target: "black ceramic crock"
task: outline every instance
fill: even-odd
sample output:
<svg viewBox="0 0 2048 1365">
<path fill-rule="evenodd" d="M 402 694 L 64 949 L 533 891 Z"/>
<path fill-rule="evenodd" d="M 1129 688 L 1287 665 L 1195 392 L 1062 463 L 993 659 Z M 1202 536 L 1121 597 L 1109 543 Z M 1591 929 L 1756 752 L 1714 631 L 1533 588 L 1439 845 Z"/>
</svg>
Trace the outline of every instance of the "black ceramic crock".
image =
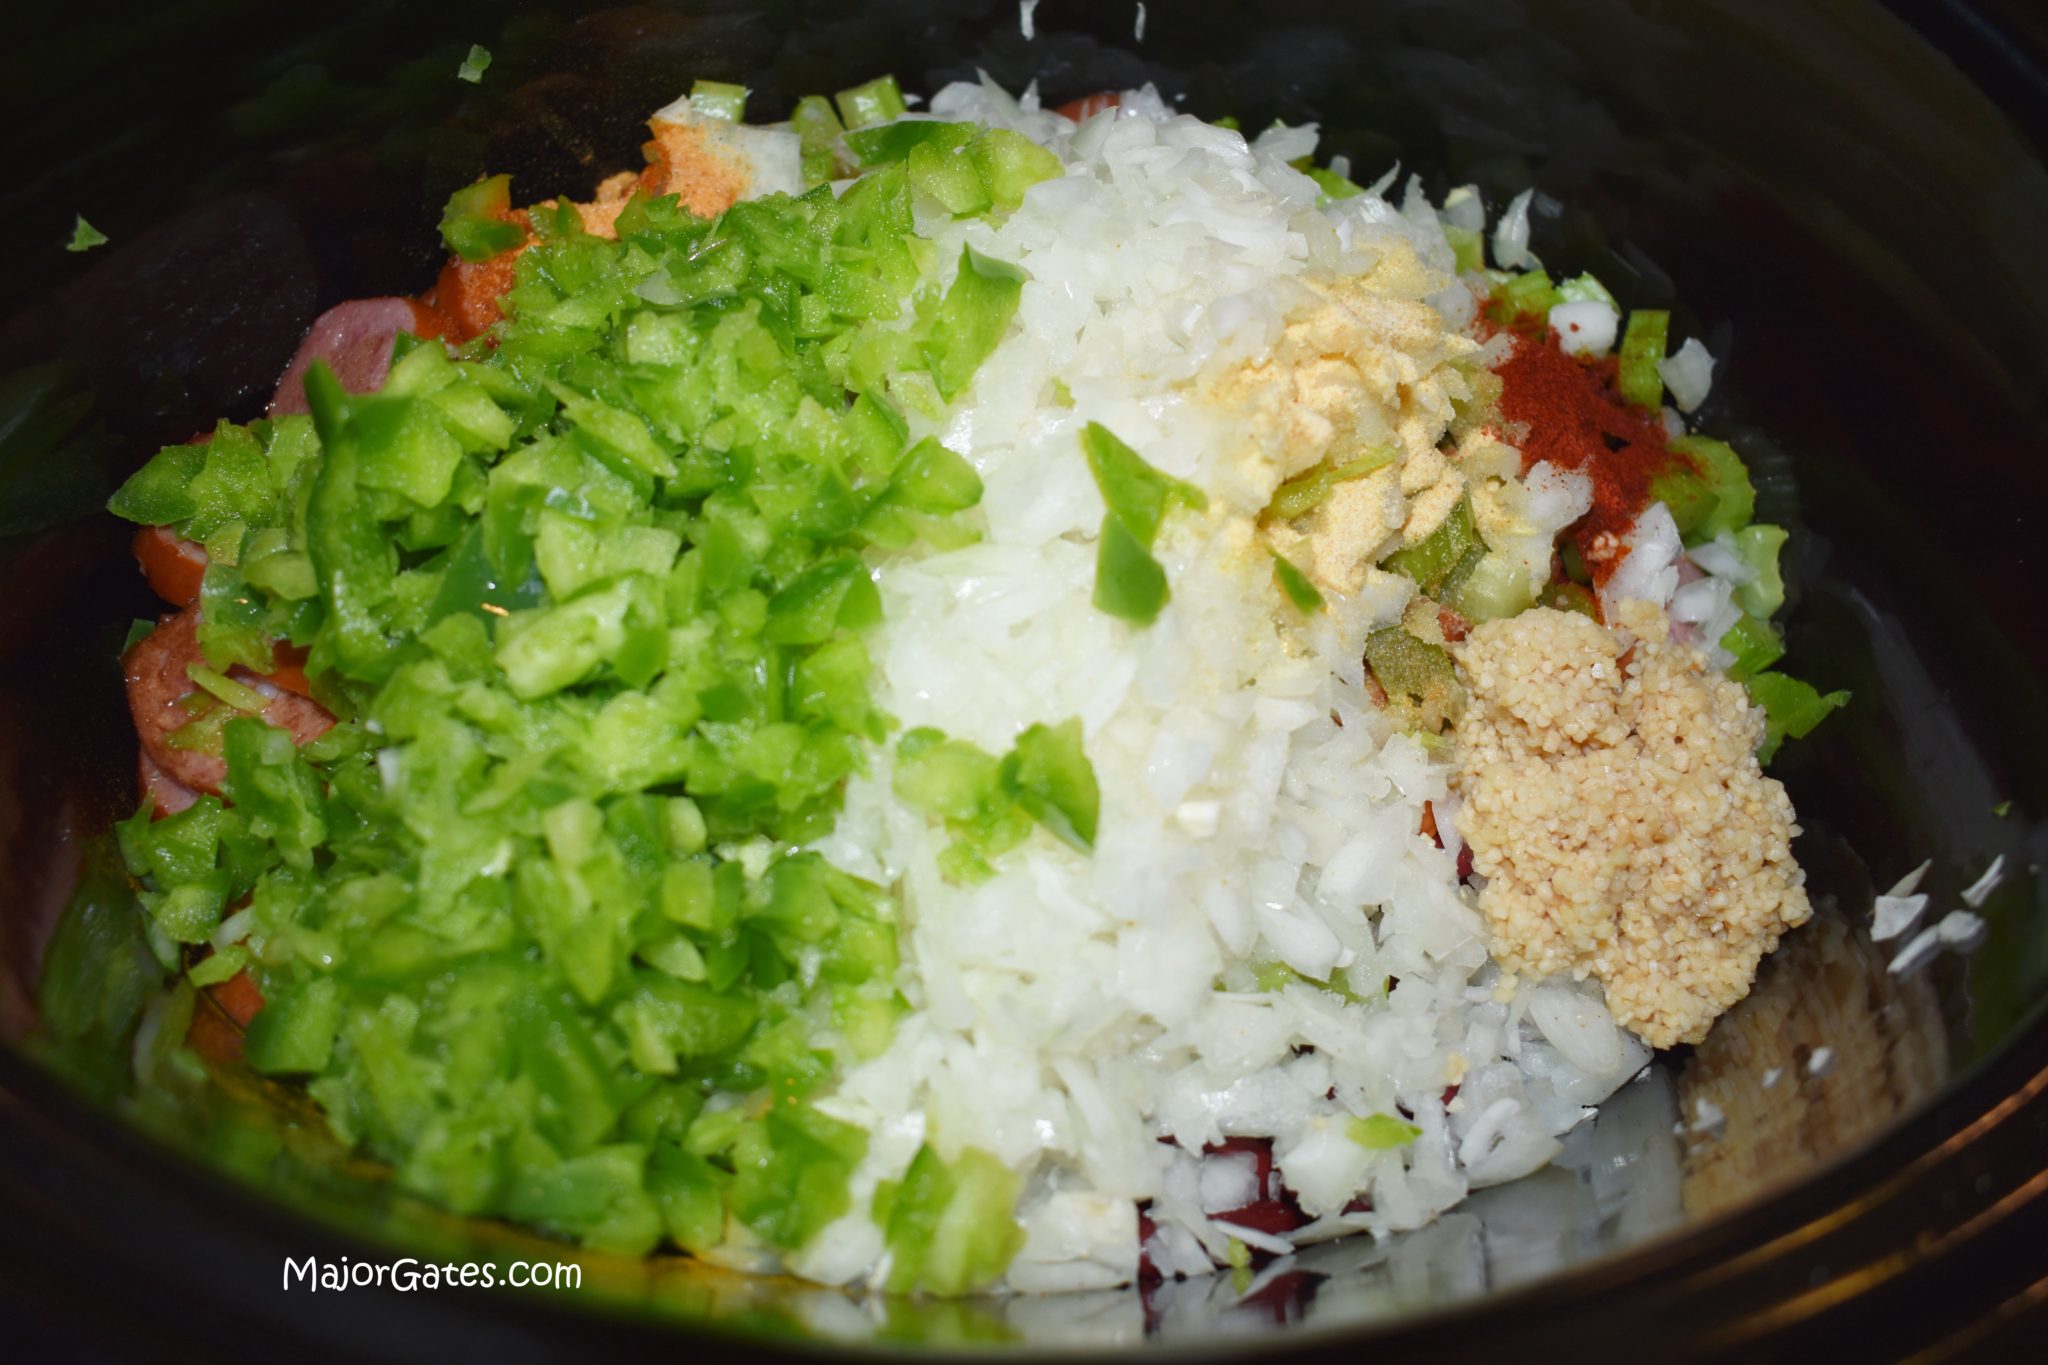
<svg viewBox="0 0 2048 1365">
<path fill-rule="evenodd" d="M 2048 800 L 2048 555 L 2035 536 L 2048 486 L 2048 170 L 2048 27 L 2027 4 L 1718 1 L 1041 4 L 1027 41 L 1014 3 L 376 4 L 290 7 L 198 0 L 131 13 L 47 5 L 8 16 L 0 93 L 0 564 L 0 1342 L 13 1358 L 539 1358 L 973 1351 L 1402 1357 L 1876 1358 L 2018 1351 L 2040 1336 L 2048 1281 L 2048 913 L 2039 870 Z M 258 409 L 311 317 L 341 298 L 419 291 L 434 274 L 441 199 L 482 171 L 511 170 L 521 198 L 586 193 L 603 172 L 636 164 L 640 121 L 699 76 L 746 83 L 764 112 L 889 70 L 924 91 L 979 69 L 1055 100 L 1148 81 L 1195 113 L 1320 123 L 1324 144 L 1369 177 L 1397 163 L 1436 192 L 1473 180 L 1492 202 L 1536 188 L 1535 247 L 1550 265 L 1596 271 L 1631 306 L 1668 306 L 1724 360 L 1704 427 L 1737 442 L 1758 472 L 1760 514 L 1795 525 L 1790 650 L 1799 671 L 1855 701 L 1782 759 L 1818 908 L 1713 1037 L 1624 1091 L 1564 1168 L 1484 1194 L 1420 1234 L 1320 1249 L 1256 1277 L 1050 1300 L 902 1303 L 707 1274 L 682 1260 L 585 1261 L 586 1292 L 284 1290 L 284 1259 L 568 1255 L 529 1236 L 435 1216 L 320 1148 L 317 1121 L 271 1094 L 226 1086 L 219 1112 L 170 1116 L 42 1066 L 33 998 L 48 925 L 90 867 L 83 849 L 132 803 L 133 746 L 114 657 L 128 620 L 151 609 L 104 496 L 159 444 Z M 1982 948 L 1900 975 L 1866 932 L 1871 896 L 1925 858 L 1938 911 L 2003 856 Z M 84 255 L 62 250 L 79 212 L 111 239 Z M 471 42 L 495 54 L 482 83 L 454 78 Z"/>
</svg>

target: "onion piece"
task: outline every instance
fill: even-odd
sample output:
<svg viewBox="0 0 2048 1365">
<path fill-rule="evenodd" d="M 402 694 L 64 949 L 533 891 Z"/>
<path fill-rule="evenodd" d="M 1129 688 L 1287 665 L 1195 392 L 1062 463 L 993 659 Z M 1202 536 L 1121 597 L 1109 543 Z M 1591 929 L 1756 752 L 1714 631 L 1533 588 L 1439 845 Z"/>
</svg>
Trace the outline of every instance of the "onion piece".
<svg viewBox="0 0 2048 1365">
<path fill-rule="evenodd" d="M 1500 269 L 1513 270 L 1538 267 L 1542 262 L 1529 250 L 1530 228 L 1528 214 L 1534 191 L 1525 190 L 1512 199 L 1495 229 L 1494 240 L 1495 265 Z"/>
<path fill-rule="evenodd" d="M 1612 348 L 1618 333 L 1620 316 L 1612 306 L 1597 300 L 1585 300 L 1558 304 L 1551 309 L 1548 318 L 1550 327 L 1557 333 L 1559 349 L 1570 355 L 1606 356 Z"/>
<path fill-rule="evenodd" d="M 1715 359 L 1698 338 L 1688 338 L 1676 352 L 1657 362 L 1658 372 L 1680 411 L 1689 414 L 1698 408 L 1711 391 Z"/>
</svg>

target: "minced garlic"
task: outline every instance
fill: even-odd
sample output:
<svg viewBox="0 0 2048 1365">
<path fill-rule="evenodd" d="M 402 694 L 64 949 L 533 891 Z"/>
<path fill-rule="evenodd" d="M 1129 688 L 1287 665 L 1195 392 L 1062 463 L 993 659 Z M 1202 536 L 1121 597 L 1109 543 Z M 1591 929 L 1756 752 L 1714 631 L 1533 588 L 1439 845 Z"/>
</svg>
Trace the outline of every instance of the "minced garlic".
<svg viewBox="0 0 2048 1365">
<path fill-rule="evenodd" d="M 1790 844 L 1799 831 L 1783 785 L 1763 775 L 1753 755 L 1763 724 L 1741 686 L 1709 670 L 1700 650 L 1666 644 L 1667 622 L 1649 603 L 1629 602 L 1621 607 L 1622 629 L 1608 629 L 1581 615 L 1541 608 L 1478 626 L 1456 651 L 1471 697 L 1459 724 L 1459 827 L 1485 885 L 1479 899 L 1501 968 L 1536 980 L 1559 973 L 1601 979 L 1614 1018 L 1656 1047 L 1703 1040 L 1715 1018 L 1748 992 L 1760 958 L 1811 912 Z"/>
</svg>

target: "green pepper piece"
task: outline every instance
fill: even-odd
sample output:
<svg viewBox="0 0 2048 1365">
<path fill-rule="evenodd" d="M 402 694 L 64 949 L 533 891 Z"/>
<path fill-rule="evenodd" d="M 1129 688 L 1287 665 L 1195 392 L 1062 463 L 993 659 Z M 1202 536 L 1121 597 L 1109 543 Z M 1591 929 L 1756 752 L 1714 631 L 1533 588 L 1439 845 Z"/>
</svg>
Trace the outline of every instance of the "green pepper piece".
<svg viewBox="0 0 2048 1365">
<path fill-rule="evenodd" d="M 980 503 L 984 485 L 970 462 L 931 437 L 924 438 L 905 453 L 890 478 L 888 500 L 915 511 L 938 514 L 961 511 Z"/>
<path fill-rule="evenodd" d="M 990 128 L 980 133 L 970 145 L 969 151 L 990 198 L 997 207 L 1016 209 L 1031 185 L 1062 175 L 1063 165 L 1055 154 L 1020 134 L 1008 129 Z"/>
<path fill-rule="evenodd" d="M 1582 583 L 1567 580 L 1549 584 L 1538 598 L 1538 605 L 1557 610 L 1575 612 L 1597 621 L 1600 617 L 1597 602 L 1591 590 Z"/>
<path fill-rule="evenodd" d="M 894 75 L 885 75 L 840 92 L 836 97 L 837 106 L 847 129 L 856 129 L 902 117 L 909 109 Z"/>
<path fill-rule="evenodd" d="M 170 525 L 194 516 L 199 507 L 188 489 L 205 465 L 206 446 L 186 443 L 164 447 L 120 486 L 108 502 L 108 510 L 118 517 L 143 525 Z"/>
<path fill-rule="evenodd" d="M 1154 622 L 1171 595 L 1163 568 L 1123 519 L 1112 514 L 1105 517 L 1099 539 L 1093 605 L 1108 614 L 1143 626 Z"/>
<path fill-rule="evenodd" d="M 1669 320 L 1669 311 L 1637 309 L 1628 317 L 1619 352 L 1618 387 L 1622 397 L 1634 405 L 1654 411 L 1661 409 L 1664 385 L 1658 366 L 1666 354 Z"/>
<path fill-rule="evenodd" d="M 1591 584 L 1591 575 L 1577 542 L 1569 538 L 1562 538 L 1559 543 L 1558 551 L 1566 577 L 1571 582 L 1582 586 Z"/>
<path fill-rule="evenodd" d="M 1377 447 L 1356 458 L 1337 464 L 1322 464 L 1281 484 L 1275 491 L 1266 511 L 1267 518 L 1280 521 L 1293 521 L 1305 515 L 1328 499 L 1340 484 L 1366 476 L 1393 463 L 1398 453 L 1390 447 Z"/>
<path fill-rule="evenodd" d="M 921 1290 L 938 1295 L 960 1295 L 990 1284 L 1000 1277 L 1024 1242 L 1024 1234 L 1013 1213 L 1021 1185 L 1018 1176 L 993 1155 L 976 1148 L 965 1148 L 949 1166 L 928 1143 L 920 1148 L 902 1179 L 876 1191 L 873 1215 L 884 1231 L 890 1254 L 889 1290 L 895 1294 Z"/>
<path fill-rule="evenodd" d="M 1366 662 L 1388 699 L 1426 733 L 1436 733 L 1455 716 L 1463 700 L 1449 653 L 1442 647 L 1422 640 L 1400 626 L 1389 626 L 1368 635 L 1365 651 Z"/>
<path fill-rule="evenodd" d="M 1563 296 L 1545 271 L 1539 269 L 1515 275 L 1497 286 L 1492 294 L 1498 313 L 1508 318 L 1528 317 L 1540 320 L 1546 319 L 1552 307 L 1563 301 Z"/>
<path fill-rule="evenodd" d="M 1668 448 L 1686 458 L 1661 472 L 1651 484 L 1652 497 L 1665 503 L 1686 544 L 1693 545 L 1747 525 L 1754 515 L 1755 495 L 1744 461 L 1727 443 L 1702 435 L 1686 435 L 1671 439 Z"/>
<path fill-rule="evenodd" d="M 1532 606 L 1534 599 L 1528 584 L 1528 574 L 1520 563 L 1501 553 L 1489 551 L 1475 557 L 1470 556 L 1443 584 L 1439 600 L 1469 622 L 1475 623 L 1511 617 Z"/>
<path fill-rule="evenodd" d="M 1323 595 L 1303 571 L 1276 551 L 1269 550 L 1273 560 L 1275 579 L 1283 593 L 1296 608 L 1305 613 L 1314 612 L 1324 605 Z"/>
<path fill-rule="evenodd" d="M 446 203 L 440 226 L 443 242 L 462 259 L 473 263 L 487 260 L 519 245 L 525 238 L 524 229 L 504 217 L 509 207 L 509 175 L 500 174 L 483 179 L 454 192 Z"/>
<path fill-rule="evenodd" d="M 36 997 L 41 1036 L 59 1043 L 84 1066 L 92 1067 L 117 1058 L 119 1070 L 125 1074 L 130 1054 L 128 1042 L 137 1017 L 164 975 L 150 953 L 133 888 L 109 842 L 98 838 L 86 846 L 80 880 L 54 930 L 44 954 Z"/>
<path fill-rule="evenodd" d="M 801 98 L 791 113 L 791 126 L 799 135 L 804 176 L 807 186 L 822 184 L 833 178 L 837 159 L 835 147 L 845 130 L 830 100 L 822 96 L 813 95 Z"/>
<path fill-rule="evenodd" d="M 1823 695 L 1806 682 L 1780 673 L 1762 672 L 1748 678 L 1745 683 L 1753 702 L 1764 710 L 1767 724 L 1766 735 L 1757 752 L 1759 764 L 1770 762 L 1785 738 L 1802 739 L 1833 711 L 1847 704 L 1852 694 L 1843 689 Z"/>
<path fill-rule="evenodd" d="M 1122 520 L 1145 550 L 1152 547 L 1169 506 L 1176 503 L 1193 511 L 1207 510 L 1207 496 L 1197 487 L 1160 472 L 1100 423 L 1091 422 L 1083 429 L 1082 442 L 1095 481 L 1112 516 Z"/>
<path fill-rule="evenodd" d="M 892 788 L 896 795 L 916 808 L 952 821 L 972 821 L 999 792 L 1001 784 L 1000 760 L 969 742 L 950 738 L 932 727 L 919 727 L 906 732 L 898 742 Z"/>
<path fill-rule="evenodd" d="M 251 1068 L 267 1074 L 318 1073 L 326 1068 L 341 1018 L 342 1006 L 338 984 L 332 979 L 323 977 L 270 989 L 263 1008 L 251 1021 L 244 1037 L 244 1054 Z"/>
<path fill-rule="evenodd" d="M 345 676 L 380 683 L 389 677 L 397 661 L 379 621 L 395 587 L 396 556 L 359 483 L 363 461 L 347 395 L 324 362 L 316 360 L 305 375 L 305 390 L 324 451 L 306 506 L 307 547 L 328 613 L 315 642 L 316 662 L 328 662 Z"/>
<path fill-rule="evenodd" d="M 290 734 L 253 717 L 238 717 L 227 722 L 223 729 L 228 792 L 238 811 L 251 822 L 251 827 L 273 840 L 287 863 L 307 870 L 313 866 L 313 851 L 326 841 L 327 829 L 322 809 L 323 799 L 319 778 L 298 751 Z"/>
<path fill-rule="evenodd" d="M 1364 192 L 1363 188 L 1351 180 L 1325 167 L 1312 167 L 1305 172 L 1319 187 L 1322 202 L 1327 203 L 1358 196 Z"/>
<path fill-rule="evenodd" d="M 1767 620 L 1746 613 L 1723 636 L 1719 644 L 1735 658 L 1726 671 L 1728 677 L 1736 681 L 1744 681 L 1768 668 L 1785 654 L 1782 638 Z"/>
<path fill-rule="evenodd" d="M 1383 562 L 1385 567 L 1410 577 L 1424 593 L 1433 595 L 1474 549 L 1485 551 L 1475 529 L 1469 498 L 1461 497 L 1442 523 L 1420 542 L 1389 554 Z"/>
<path fill-rule="evenodd" d="M 1194 486 L 1160 473 L 1100 423 L 1090 422 L 1081 437 L 1095 480 L 1108 507 L 1099 539 L 1094 604 L 1100 610 L 1142 626 L 1155 620 L 1170 596 L 1164 570 L 1149 553 L 1170 502 L 1196 510 L 1206 509 L 1207 496 Z"/>
<path fill-rule="evenodd" d="M 1081 721 L 1075 716 L 1052 727 L 1038 722 L 1022 732 L 1001 767 L 1001 781 L 1023 809 L 1060 839 L 1084 852 L 1092 850 L 1098 828 L 1100 792 L 1094 770 L 1084 751 Z"/>
<path fill-rule="evenodd" d="M 80 214 L 75 216 L 73 233 L 65 248 L 67 252 L 80 253 L 106 243 L 109 239 L 105 234 L 88 222 Z"/>
<path fill-rule="evenodd" d="M 912 190 L 936 200 L 957 219 L 985 214 L 993 202 L 973 158 L 964 146 L 947 147 L 933 141 L 923 141 L 911 148 L 906 162 Z"/>
<path fill-rule="evenodd" d="M 942 150 L 966 147 L 976 134 L 978 125 L 927 119 L 901 119 L 871 127 L 857 127 L 845 134 L 845 143 L 864 167 L 907 161 L 919 146 L 929 146 Z"/>
<path fill-rule="evenodd" d="M 1589 273 L 1584 273 L 1558 283 L 1557 290 L 1561 302 L 1600 302 L 1620 313 L 1619 304 L 1609 290 L 1594 276 Z"/>
<path fill-rule="evenodd" d="M 1485 270 L 1483 238 L 1479 231 L 1446 224 L 1445 235 L 1453 253 L 1455 270 L 1459 275 Z"/>
<path fill-rule="evenodd" d="M 770 601 L 763 638 L 775 644 L 822 644 L 840 629 L 861 630 L 881 619 L 880 596 L 863 563 L 852 556 L 824 560 L 796 577 Z"/>
<path fill-rule="evenodd" d="M 647 1176 L 648 1191 L 662 1215 L 664 1230 L 684 1250 L 696 1254 L 711 1250 L 725 1239 L 725 1196 L 733 1177 L 703 1158 L 666 1144 L 657 1147 L 650 1158 Z"/>
<path fill-rule="evenodd" d="M 744 122 L 746 104 L 749 91 L 743 85 L 699 79 L 693 82 L 689 95 L 691 111 L 698 116 L 737 123 Z"/>
<path fill-rule="evenodd" d="M 1768 524 L 1751 524 L 1736 532 L 1734 538 L 1738 554 L 1755 575 L 1752 581 L 1736 588 L 1734 595 L 1735 602 L 1754 617 L 1768 618 L 1784 605 L 1785 591 L 1779 557 L 1789 535 L 1784 528 Z"/>
<path fill-rule="evenodd" d="M 850 1178 L 869 1145 L 866 1132 L 833 1119 L 806 1105 L 776 1105 L 761 1120 L 741 1126 L 734 1148 L 735 1179 L 731 1189 L 731 1212 L 770 1245 L 799 1248 L 851 1206 Z"/>
<path fill-rule="evenodd" d="M 949 401 L 968 386 L 977 370 L 1002 340 L 1014 317 L 1026 275 L 1017 267 L 982 255 L 971 247 L 964 247 L 956 277 L 936 312 L 921 351 L 940 395 Z"/>
<path fill-rule="evenodd" d="M 1412 1143 L 1423 1132 L 1420 1127 L 1387 1114 L 1374 1114 L 1367 1117 L 1352 1119 L 1345 1129 L 1351 1140 L 1373 1152 L 1395 1149 Z"/>
</svg>

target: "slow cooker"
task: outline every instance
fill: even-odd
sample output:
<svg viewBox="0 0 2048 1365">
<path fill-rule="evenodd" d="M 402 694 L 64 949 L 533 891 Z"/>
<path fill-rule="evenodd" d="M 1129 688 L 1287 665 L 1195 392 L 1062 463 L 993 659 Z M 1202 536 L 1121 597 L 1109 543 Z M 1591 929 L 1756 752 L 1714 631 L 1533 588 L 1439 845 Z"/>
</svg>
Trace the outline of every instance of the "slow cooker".
<svg viewBox="0 0 2048 1365">
<path fill-rule="evenodd" d="M 2037 262 L 2048 212 L 2048 28 L 2027 4 L 1570 0 L 1039 4 L 1030 23 L 1003 0 L 278 7 L 217 0 L 123 16 L 46 7 L 10 20 L 0 280 L 0 546 L 12 583 L 0 610 L 0 1315 L 31 1358 L 359 1355 L 395 1358 L 939 1353 L 1552 1357 L 1646 1353 L 1662 1359 L 2009 1355 L 2048 1332 L 2048 895 L 2040 874 L 2048 799 L 2048 644 L 2032 523 L 2048 484 L 2048 274 Z M 132 808 L 133 747 L 115 659 L 127 621 L 151 609 L 104 498 L 150 452 L 225 417 L 254 417 L 312 317 L 342 298 L 418 292 L 439 265 L 433 225 L 447 193 L 487 171 L 512 171 L 523 195 L 574 194 L 635 157 L 641 119 L 699 77 L 744 83 L 764 113 L 888 70 L 923 91 L 979 70 L 1052 101 L 1149 82 L 1192 113 L 1319 124 L 1324 147 L 1374 175 L 1397 164 L 1436 191 L 1471 181 L 1493 205 L 1533 188 L 1533 243 L 1547 261 L 1596 272 L 1631 306 L 1685 301 L 1725 367 L 1701 423 L 1749 453 L 1773 519 L 1799 524 L 1790 651 L 1853 705 L 1773 768 L 1793 792 L 1816 910 L 1704 1044 L 1662 1055 L 1553 1169 L 1479 1195 L 1419 1232 L 1321 1246 L 1254 1275 L 1046 1298 L 893 1301 L 710 1271 L 680 1256 L 627 1261 L 580 1254 L 585 1291 L 288 1292 L 287 1259 L 553 1255 L 567 1248 L 416 1205 L 327 1142 L 302 1100 L 229 1082 L 206 1112 L 163 1113 L 119 1084 L 120 1066 L 51 1068 L 33 1002 L 49 927 L 68 900 L 126 894 L 93 840 Z M 1871 898 L 1924 859 L 1934 902 L 1950 906 L 1998 858 L 1982 946 L 1909 974 L 1868 934 Z M 110 239 L 90 254 L 62 250 L 80 212 Z M 486 81 L 454 78 L 471 43 L 494 54 Z"/>
</svg>

